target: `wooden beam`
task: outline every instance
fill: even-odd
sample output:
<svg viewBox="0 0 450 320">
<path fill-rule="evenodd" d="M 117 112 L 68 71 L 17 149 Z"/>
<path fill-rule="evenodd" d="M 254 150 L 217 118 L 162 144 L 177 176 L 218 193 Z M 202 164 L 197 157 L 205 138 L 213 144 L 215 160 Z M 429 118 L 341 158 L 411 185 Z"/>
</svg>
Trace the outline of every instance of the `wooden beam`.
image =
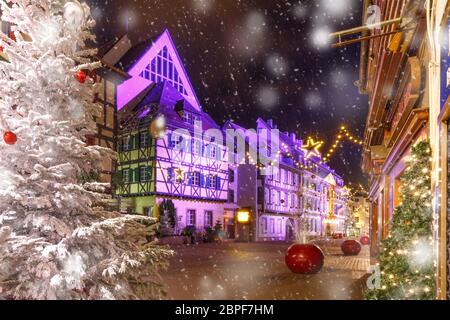
<svg viewBox="0 0 450 320">
<path fill-rule="evenodd" d="M 332 38 L 344 36 L 362 32 L 364 31 L 376 29 L 380 29 L 385 26 L 391 24 L 399 24 L 402 22 L 402 18 L 400 17 L 398 18 L 397 18 L 381 22 L 376 24 L 372 24 L 364 26 L 348 29 L 330 34 L 331 39 Z"/>
<path fill-rule="evenodd" d="M 397 33 L 410 30 L 413 28 L 409 28 L 409 29 L 402 30 L 398 30 L 381 34 L 363 37 L 355 39 L 345 41 L 332 44 L 332 48 L 337 48 L 345 46 L 352 44 L 370 40 L 376 38 L 384 37 L 386 36 L 390 36 Z"/>
</svg>

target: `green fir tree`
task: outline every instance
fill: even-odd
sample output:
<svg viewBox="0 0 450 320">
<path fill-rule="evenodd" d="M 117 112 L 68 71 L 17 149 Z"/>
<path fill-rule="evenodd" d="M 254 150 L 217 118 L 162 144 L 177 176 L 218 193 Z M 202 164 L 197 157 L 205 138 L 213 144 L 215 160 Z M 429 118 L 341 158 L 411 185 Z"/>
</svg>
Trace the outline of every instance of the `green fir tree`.
<svg viewBox="0 0 450 320">
<path fill-rule="evenodd" d="M 372 290 L 368 289 L 365 298 L 375 300 L 426 300 L 435 299 L 435 273 L 433 253 L 432 227 L 433 223 L 432 212 L 431 171 L 431 149 L 429 141 L 422 141 L 413 146 L 410 161 L 402 179 L 403 185 L 401 192 L 402 203 L 397 207 L 394 213 L 388 238 L 381 242 L 379 257 L 381 280 L 379 288 Z"/>
</svg>

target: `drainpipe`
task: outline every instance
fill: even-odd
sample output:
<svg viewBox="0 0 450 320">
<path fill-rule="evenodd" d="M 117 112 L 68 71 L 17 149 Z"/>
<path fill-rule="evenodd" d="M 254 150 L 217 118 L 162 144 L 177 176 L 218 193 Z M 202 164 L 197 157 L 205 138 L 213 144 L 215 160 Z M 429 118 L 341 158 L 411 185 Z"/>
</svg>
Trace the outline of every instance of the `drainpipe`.
<svg viewBox="0 0 450 320">
<path fill-rule="evenodd" d="M 367 77 L 368 61 L 369 45 L 369 41 L 364 41 L 361 43 L 360 66 L 360 77 L 358 86 L 360 94 L 367 94 Z M 364 0 L 363 7 L 363 25 L 366 25 L 367 19 L 368 8 L 370 4 L 371 0 Z M 366 37 L 370 35 L 370 31 L 365 29 L 362 33 L 361 37 Z"/>
</svg>

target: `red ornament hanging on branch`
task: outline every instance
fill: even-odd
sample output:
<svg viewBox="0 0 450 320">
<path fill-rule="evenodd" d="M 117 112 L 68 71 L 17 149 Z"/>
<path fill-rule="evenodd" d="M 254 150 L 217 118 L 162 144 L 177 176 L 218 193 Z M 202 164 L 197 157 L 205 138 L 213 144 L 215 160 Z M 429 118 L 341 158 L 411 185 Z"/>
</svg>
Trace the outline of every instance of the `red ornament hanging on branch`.
<svg viewBox="0 0 450 320">
<path fill-rule="evenodd" d="M 14 145 L 17 141 L 17 137 L 16 134 L 10 131 L 6 131 L 8 132 L 5 132 L 3 138 L 6 144 L 10 145 Z"/>
<path fill-rule="evenodd" d="M 75 77 L 79 83 L 80 82 L 82 84 L 86 82 L 86 79 L 87 77 L 84 71 L 80 70 L 75 73 Z"/>
</svg>

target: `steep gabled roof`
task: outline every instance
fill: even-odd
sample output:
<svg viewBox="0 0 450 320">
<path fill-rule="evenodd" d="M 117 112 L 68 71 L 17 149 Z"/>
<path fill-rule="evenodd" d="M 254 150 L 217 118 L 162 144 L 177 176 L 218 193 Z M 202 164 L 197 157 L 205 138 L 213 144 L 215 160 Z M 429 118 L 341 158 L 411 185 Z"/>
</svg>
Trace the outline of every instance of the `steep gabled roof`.
<svg viewBox="0 0 450 320">
<path fill-rule="evenodd" d="M 142 56 L 153 44 L 155 40 L 159 38 L 159 35 L 158 37 L 154 37 L 141 42 L 131 47 L 121 59 L 117 62 L 116 62 L 115 66 L 127 72 L 131 69 Z"/>
<path fill-rule="evenodd" d="M 167 126 L 169 127 L 186 129 L 192 132 L 193 126 L 185 122 L 181 115 L 175 109 L 178 103 L 183 103 L 183 110 L 196 115 L 202 121 L 202 129 L 205 131 L 209 129 L 220 129 L 220 126 L 206 113 L 193 107 L 169 82 L 165 81 L 160 83 L 152 84 L 144 89 L 139 95 L 119 111 L 119 117 L 123 132 L 129 131 L 133 128 L 128 127 L 131 124 L 140 126 L 147 126 L 152 119 L 159 115 L 163 115 L 166 119 Z"/>
<path fill-rule="evenodd" d="M 121 108 L 134 98 L 134 95 L 141 91 L 152 82 L 161 82 L 171 77 L 173 83 L 187 101 L 197 110 L 201 111 L 201 106 L 181 59 L 168 30 L 165 30 L 159 37 L 149 39 L 134 46 L 117 62 L 116 67 L 121 68 L 128 72 L 132 78 L 118 88 L 118 108 Z M 162 62 L 164 62 L 164 68 L 166 68 L 166 62 L 171 65 L 170 70 L 173 68 L 173 74 L 169 76 L 169 70 L 164 69 L 163 74 Z M 160 57 L 163 53 L 164 57 Z M 158 67 L 156 71 L 156 63 Z"/>
</svg>

